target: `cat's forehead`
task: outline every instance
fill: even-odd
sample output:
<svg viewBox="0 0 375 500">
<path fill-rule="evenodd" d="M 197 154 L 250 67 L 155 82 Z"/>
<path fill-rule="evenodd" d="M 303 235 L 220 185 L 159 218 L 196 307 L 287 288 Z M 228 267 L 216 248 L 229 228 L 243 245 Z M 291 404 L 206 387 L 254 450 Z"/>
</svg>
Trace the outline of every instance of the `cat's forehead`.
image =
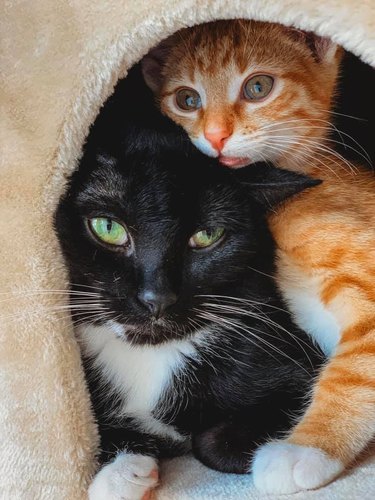
<svg viewBox="0 0 375 500">
<path fill-rule="evenodd" d="M 224 90 L 233 79 L 242 78 L 248 74 L 259 70 L 266 71 L 281 71 L 292 63 L 297 64 L 296 56 L 307 55 L 306 48 L 299 44 L 293 43 L 287 34 L 285 28 L 277 24 L 265 23 L 242 20 L 222 21 L 200 25 L 190 29 L 183 30 L 174 36 L 174 42 L 165 69 L 165 82 L 169 87 L 182 82 L 207 88 L 207 84 L 214 84 L 217 91 Z"/>
<path fill-rule="evenodd" d="M 173 154 L 166 154 L 157 156 L 141 155 L 129 156 L 119 160 L 100 157 L 98 163 L 82 184 L 82 188 L 78 192 L 77 202 L 80 206 L 101 207 L 112 207 L 121 211 L 132 212 L 136 217 L 140 214 L 145 214 L 149 217 L 170 215 L 172 210 L 176 217 L 189 213 L 198 219 L 209 219 L 219 215 L 223 217 L 236 210 L 236 204 L 243 206 L 243 193 L 231 172 L 218 165 L 205 156 L 198 154 L 189 157 L 179 152 Z"/>
</svg>

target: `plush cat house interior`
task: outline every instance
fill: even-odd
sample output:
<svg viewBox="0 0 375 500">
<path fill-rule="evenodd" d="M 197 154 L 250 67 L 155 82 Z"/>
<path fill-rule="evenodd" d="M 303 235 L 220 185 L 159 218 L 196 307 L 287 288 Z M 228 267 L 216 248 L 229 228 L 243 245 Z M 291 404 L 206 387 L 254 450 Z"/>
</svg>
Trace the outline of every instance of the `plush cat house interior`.
<svg viewBox="0 0 375 500">
<path fill-rule="evenodd" d="M 272 0 L 203 1 L 179 0 L 172 3 L 163 0 L 90 2 L 86 0 L 68 3 L 41 0 L 31 3 L 6 3 L 2 11 L 4 60 L 3 110 L 1 135 L 4 160 L 0 170 L 0 293 L 0 377 L 2 390 L 0 397 L 0 498 L 84 499 L 89 479 L 94 471 L 98 439 L 69 314 L 61 314 L 66 303 L 67 276 L 53 229 L 53 215 L 68 178 L 75 167 L 90 126 L 118 80 L 126 75 L 127 70 L 161 40 L 183 27 L 219 19 L 244 18 L 280 23 L 328 36 L 357 57 L 347 56 L 344 66 L 351 78 L 344 78 L 344 92 L 337 109 L 342 114 L 368 118 L 372 96 L 369 91 L 375 63 L 375 10 L 373 1 L 331 0 L 312 2 L 308 0 Z M 210 471 L 191 458 L 185 457 L 163 464 L 163 482 L 157 493 L 160 499 L 209 498 L 259 498 L 250 478 L 226 475 Z M 370 498 L 374 485 L 375 466 L 373 449 L 355 468 L 322 490 L 303 494 L 303 498 Z M 351 135 L 373 156 L 371 140 L 371 122 L 359 121 L 340 116 L 338 126 Z"/>
</svg>

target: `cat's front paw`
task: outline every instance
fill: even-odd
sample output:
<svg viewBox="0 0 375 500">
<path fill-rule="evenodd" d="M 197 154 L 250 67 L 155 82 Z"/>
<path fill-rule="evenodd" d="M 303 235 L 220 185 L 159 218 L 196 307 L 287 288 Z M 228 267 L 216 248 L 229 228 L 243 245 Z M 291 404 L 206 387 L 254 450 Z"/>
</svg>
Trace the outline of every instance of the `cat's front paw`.
<svg viewBox="0 0 375 500">
<path fill-rule="evenodd" d="M 115 460 L 104 466 L 95 476 L 89 488 L 88 494 L 89 500 L 146 500 L 151 489 L 155 487 L 158 481 L 158 465 L 154 458 L 145 455 L 122 452 L 117 456 Z"/>
<path fill-rule="evenodd" d="M 254 483 L 257 489 L 265 493 L 272 494 L 287 494 L 321 487 L 328 483 L 343 471 L 344 467 L 340 461 L 328 457 L 322 450 L 315 448 L 301 446 L 281 441 L 277 442 L 270 442 L 260 447 L 255 453 L 252 466 L 253 477 Z"/>
</svg>

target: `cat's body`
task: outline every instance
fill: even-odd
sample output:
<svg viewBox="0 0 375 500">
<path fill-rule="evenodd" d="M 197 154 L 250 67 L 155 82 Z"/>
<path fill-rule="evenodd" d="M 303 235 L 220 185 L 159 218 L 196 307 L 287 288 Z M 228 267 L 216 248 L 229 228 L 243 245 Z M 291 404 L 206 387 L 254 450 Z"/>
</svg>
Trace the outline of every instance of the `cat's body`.
<svg viewBox="0 0 375 500">
<path fill-rule="evenodd" d="M 247 21 L 221 21 L 183 30 L 158 46 L 144 60 L 143 69 L 146 80 L 155 93 L 163 112 L 185 128 L 194 144 L 205 154 L 216 157 L 228 167 L 240 167 L 260 159 L 273 161 L 283 168 L 298 171 L 323 180 L 320 186 L 287 203 L 283 208 L 270 216 L 269 223 L 278 248 L 277 282 L 297 323 L 309 333 L 330 358 L 315 387 L 313 399 L 304 417 L 285 441 L 266 445 L 256 454 L 254 466 L 255 484 L 268 493 L 287 493 L 321 486 L 334 478 L 369 445 L 375 433 L 375 178 L 372 171 L 350 163 L 332 148 L 330 115 L 341 52 L 329 40 L 277 25 Z"/>
<path fill-rule="evenodd" d="M 80 168 L 72 178 L 70 189 L 58 208 L 56 227 L 73 281 L 72 302 L 78 310 L 78 335 L 81 343 L 102 440 L 103 459 L 117 457 L 99 471 L 90 489 L 90 498 L 139 498 L 157 482 L 157 458 L 186 452 L 192 439 L 193 451 L 202 462 L 221 471 L 248 472 L 252 451 L 257 444 L 288 429 L 296 412 L 301 411 L 315 368 L 320 360 L 303 334 L 293 325 L 280 300 L 272 277 L 274 250 L 265 219 L 266 208 L 311 185 L 307 178 L 260 165 L 258 176 L 255 170 L 232 172 L 196 151 L 178 128 L 155 111 L 137 84 L 135 94 L 144 99 L 143 116 L 128 101 L 130 82 L 125 80 L 103 111 L 91 134 Z M 211 246 L 195 247 L 196 235 L 208 228 L 204 238 L 215 233 L 215 226 L 225 231 Z M 104 228 L 107 233 L 113 229 L 123 243 L 117 247 L 99 240 L 92 231 Z M 126 223 L 129 235 L 126 239 L 117 223 Z M 123 119 L 123 105 L 128 103 L 128 115 Z M 107 216 L 105 226 L 97 223 Z"/>
</svg>

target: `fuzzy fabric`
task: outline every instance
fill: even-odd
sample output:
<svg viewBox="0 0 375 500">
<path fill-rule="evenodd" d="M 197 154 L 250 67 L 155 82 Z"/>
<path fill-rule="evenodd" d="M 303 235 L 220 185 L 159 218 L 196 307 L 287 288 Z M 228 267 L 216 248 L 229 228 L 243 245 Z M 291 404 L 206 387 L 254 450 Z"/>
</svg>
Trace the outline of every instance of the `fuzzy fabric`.
<svg viewBox="0 0 375 500">
<path fill-rule="evenodd" d="M 198 0 L 72 0 L 68 2 L 52 0 L 9 0 L 1 3 L 2 47 L 1 141 L 2 161 L 0 168 L 0 491 L 0 499 L 77 500 L 85 498 L 87 485 L 94 468 L 98 440 L 71 322 L 64 308 L 67 302 L 67 285 L 66 274 L 52 226 L 52 216 L 69 175 L 74 169 L 90 125 L 118 79 L 156 43 L 181 27 L 217 19 L 239 17 L 280 22 L 331 37 L 368 63 L 375 65 L 375 0 Z M 166 463 L 163 484 L 158 493 L 159 499 L 258 499 L 250 478 L 222 475 L 209 471 L 189 457 Z M 304 499 L 367 499 L 374 490 L 375 462 L 369 459 L 345 477 L 322 490 L 302 495 Z"/>
</svg>

